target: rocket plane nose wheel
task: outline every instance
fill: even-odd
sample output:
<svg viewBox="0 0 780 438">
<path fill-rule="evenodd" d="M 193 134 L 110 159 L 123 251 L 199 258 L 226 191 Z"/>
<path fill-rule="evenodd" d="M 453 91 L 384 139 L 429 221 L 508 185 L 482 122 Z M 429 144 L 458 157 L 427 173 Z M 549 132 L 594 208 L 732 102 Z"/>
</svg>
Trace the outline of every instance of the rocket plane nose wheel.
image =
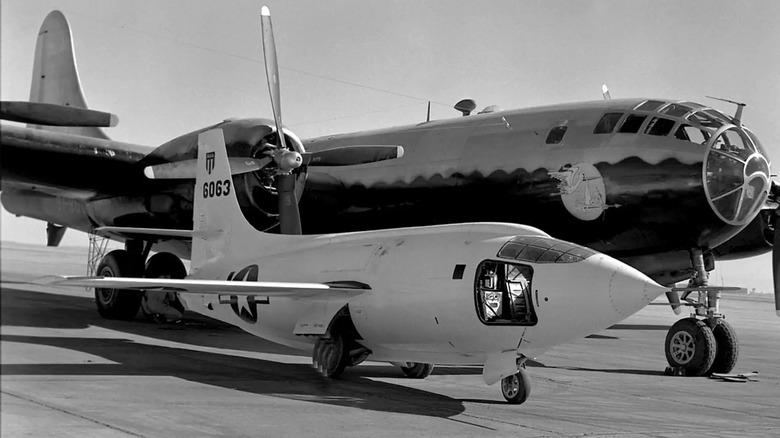
<svg viewBox="0 0 780 438">
<path fill-rule="evenodd" d="M 500 383 L 501 385 L 502 394 L 507 402 L 510 404 L 522 404 L 527 400 L 531 392 L 531 387 L 530 378 L 525 368 L 526 367 L 520 367 L 517 373 L 502 379 Z"/>
</svg>

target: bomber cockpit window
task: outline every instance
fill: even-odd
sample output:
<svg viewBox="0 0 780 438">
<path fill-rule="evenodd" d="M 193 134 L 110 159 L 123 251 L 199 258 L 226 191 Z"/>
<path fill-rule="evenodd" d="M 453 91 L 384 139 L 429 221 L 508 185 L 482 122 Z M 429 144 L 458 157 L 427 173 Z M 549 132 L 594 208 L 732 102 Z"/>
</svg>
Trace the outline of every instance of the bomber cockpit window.
<svg viewBox="0 0 780 438">
<path fill-rule="evenodd" d="M 668 135 L 671 131 L 676 122 L 674 120 L 657 117 L 654 117 L 648 124 L 644 132 L 645 134 L 657 136 L 664 136 Z"/>
<path fill-rule="evenodd" d="M 596 126 L 593 132 L 595 134 L 607 134 L 612 133 L 621 117 L 623 116 L 623 113 L 613 113 L 604 114 Z"/>
<path fill-rule="evenodd" d="M 665 102 L 653 100 L 647 100 L 636 107 L 635 110 L 644 111 L 653 111 L 655 110 L 665 103 Z"/>
<path fill-rule="evenodd" d="M 475 300 L 478 316 L 484 324 L 494 325 L 534 325 L 538 322 L 531 293 L 533 270 L 531 266 L 521 264 L 491 261 L 484 261 L 479 265 L 476 277 L 475 294 Z"/>
<path fill-rule="evenodd" d="M 681 124 L 675 133 L 675 138 L 677 139 L 691 142 L 704 145 L 710 139 L 710 134 L 706 131 L 699 129 L 687 124 Z"/>
<path fill-rule="evenodd" d="M 720 128 L 724 123 L 718 118 L 716 118 L 703 111 L 698 111 L 685 118 L 689 121 L 695 126 L 701 126 L 707 128 L 711 128 L 716 130 Z"/>
<path fill-rule="evenodd" d="M 558 144 L 562 142 L 564 136 L 568 126 L 558 126 L 553 128 L 552 128 L 547 137 L 546 142 L 548 144 Z"/>
<path fill-rule="evenodd" d="M 643 116 L 632 114 L 630 114 L 625 120 L 619 130 L 620 133 L 637 133 L 647 116 Z"/>
<path fill-rule="evenodd" d="M 704 112 L 708 114 L 714 118 L 720 120 L 722 123 L 727 124 L 733 123 L 733 119 L 719 111 L 712 108 L 708 108 L 710 109 L 705 109 Z"/>
<path fill-rule="evenodd" d="M 688 112 L 692 111 L 692 108 L 685 105 L 672 103 L 666 106 L 659 111 L 659 113 L 667 115 L 671 117 L 681 117 L 688 113 Z"/>
</svg>

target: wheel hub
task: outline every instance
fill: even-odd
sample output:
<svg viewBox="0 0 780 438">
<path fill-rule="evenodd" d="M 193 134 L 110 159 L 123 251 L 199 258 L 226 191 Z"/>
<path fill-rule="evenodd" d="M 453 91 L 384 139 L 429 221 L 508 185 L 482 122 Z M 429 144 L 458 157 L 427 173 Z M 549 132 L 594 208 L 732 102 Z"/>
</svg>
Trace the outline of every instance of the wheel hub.
<svg viewBox="0 0 780 438">
<path fill-rule="evenodd" d="M 113 298 L 115 293 L 115 289 L 98 289 L 99 291 L 99 296 L 102 303 L 107 304 L 105 303 L 110 303 Z"/>
<path fill-rule="evenodd" d="M 681 364 L 686 364 L 691 361 L 695 352 L 695 343 L 693 337 L 688 333 L 684 331 L 679 331 L 672 338 L 670 347 L 672 355 L 677 362 Z"/>
<path fill-rule="evenodd" d="M 519 381 L 516 375 L 514 375 L 504 379 L 503 378 L 501 383 L 502 385 L 502 392 L 506 398 L 511 398 L 515 397 L 518 393 L 520 388 L 519 387 Z"/>
</svg>

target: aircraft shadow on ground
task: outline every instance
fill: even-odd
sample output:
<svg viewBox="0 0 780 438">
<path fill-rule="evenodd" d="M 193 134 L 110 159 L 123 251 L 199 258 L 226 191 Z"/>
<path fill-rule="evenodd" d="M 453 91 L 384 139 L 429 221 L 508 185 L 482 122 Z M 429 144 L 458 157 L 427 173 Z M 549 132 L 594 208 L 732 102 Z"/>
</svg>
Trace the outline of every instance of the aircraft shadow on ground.
<svg viewBox="0 0 780 438">
<path fill-rule="evenodd" d="M 619 374 L 646 375 L 650 375 L 663 376 L 665 372 L 657 370 L 629 369 L 596 368 L 591 368 L 567 366 L 549 366 L 546 368 L 575 371 L 598 372 L 602 373 Z"/>
<path fill-rule="evenodd" d="M 244 351 L 310 357 L 309 353 L 278 344 L 249 334 L 234 326 L 191 312 L 186 313 L 182 323 L 159 324 L 149 320 L 121 321 L 104 319 L 98 315 L 93 298 L 84 296 L 71 296 L 4 288 L 1 295 L 2 301 L 0 307 L 2 311 L 0 321 L 5 326 L 34 327 L 64 329 L 85 329 L 91 326 L 101 327 L 121 332 L 174 342 L 212 348 L 240 350 Z M 398 367 L 388 366 L 348 368 L 348 372 L 366 377 L 385 378 L 395 378 L 404 376 Z M 434 370 L 433 375 L 464 375 L 481 374 L 482 368 L 450 366 L 437 366 Z"/>
<path fill-rule="evenodd" d="M 392 365 L 349 368 L 340 380 L 330 380 L 319 376 L 309 365 L 281 363 L 254 358 L 145 344 L 123 339 L 87 337 L 55 337 L 2 334 L 2 341 L 63 348 L 102 357 L 117 364 L 78 363 L 74 364 L 2 364 L 2 375 L 31 375 L 170 376 L 219 387 L 263 395 L 371 410 L 413 414 L 446 418 L 457 415 L 465 410 L 462 401 L 426 391 L 371 380 L 366 377 L 385 378 L 403 378 L 400 370 Z M 4 288 L 2 292 L 2 326 L 12 326 L 69 329 L 84 329 L 95 326 L 157 339 L 215 348 L 236 349 L 279 354 L 293 354 L 309 357 L 306 353 L 260 339 L 231 326 L 199 316 L 188 325 L 173 327 L 140 321 L 129 322 L 106 320 L 97 315 L 92 298 L 51 294 Z M 481 370 L 445 367 L 437 371 L 442 374 L 480 374 Z"/>
<path fill-rule="evenodd" d="M 407 387 L 376 381 L 346 373 L 342 379 L 332 380 L 319 376 L 308 365 L 279 363 L 265 360 L 144 344 L 120 339 L 70 338 L 5 335 L 0 336 L 1 341 L 64 348 L 98 356 L 116 363 L 110 364 L 79 363 L 75 364 L 2 364 L 2 376 L 20 375 L 117 376 L 168 376 L 227 389 L 282 398 L 377 411 L 413 414 L 446 418 L 460 414 L 465 410 L 462 402 L 445 396 Z"/>
</svg>

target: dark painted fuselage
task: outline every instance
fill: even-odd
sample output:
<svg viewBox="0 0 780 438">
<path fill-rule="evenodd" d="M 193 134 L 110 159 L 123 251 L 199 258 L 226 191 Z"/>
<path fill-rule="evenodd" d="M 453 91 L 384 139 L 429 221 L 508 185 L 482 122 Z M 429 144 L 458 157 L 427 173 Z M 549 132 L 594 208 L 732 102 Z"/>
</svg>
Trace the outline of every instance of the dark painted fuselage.
<svg viewBox="0 0 780 438">
<path fill-rule="evenodd" d="M 557 237 L 579 243 L 620 258 L 699 247 L 713 248 L 736 234 L 743 224 L 729 225 L 719 218 L 710 206 L 704 190 L 703 173 L 706 145 L 675 137 L 674 133 L 685 120 L 664 115 L 663 119 L 674 120 L 675 125 L 664 136 L 643 134 L 657 113 L 633 109 L 645 100 L 622 100 L 549 107 L 470 116 L 466 118 L 425 123 L 413 127 L 330 137 L 303 142 L 309 150 L 354 144 L 400 144 L 407 150 L 403 159 L 352 168 L 310 169 L 301 208 L 307 231 L 314 232 L 471 221 L 499 221 L 534 225 Z M 646 116 L 637 133 L 619 133 L 614 127 L 610 133 L 593 133 L 604 113 L 616 113 L 618 128 L 629 115 Z M 584 178 L 602 178 L 604 193 L 599 192 L 597 181 L 591 184 L 590 203 L 582 186 L 572 192 L 573 168 L 592 169 Z M 559 142 L 549 138 L 552 130 L 565 126 L 566 130 Z M 563 198 L 581 204 L 582 211 Z"/>
<path fill-rule="evenodd" d="M 755 135 L 734 125 L 731 118 L 691 102 L 644 104 L 645 98 L 580 103 L 483 114 L 375 131 L 330 136 L 301 142 L 308 151 L 363 144 L 402 145 L 406 153 L 399 159 L 349 167 L 309 168 L 300 204 L 304 232 L 310 234 L 450 223 L 495 221 L 533 225 L 558 238 L 582 244 L 625 260 L 657 278 L 671 267 L 654 268 L 652 256 L 679 253 L 687 266 L 687 251 L 692 248 L 711 249 L 736 235 L 758 212 L 768 189 L 768 161 Z M 106 193 L 86 199 L 72 199 L 51 187 L 41 193 L 29 184 L 10 185 L 18 191 L 4 194 L 3 201 L 9 210 L 28 208 L 22 214 L 84 230 L 97 225 L 191 228 L 192 182 L 143 181 L 143 166 L 195 157 L 198 131 L 170 141 L 138 161 L 114 171 L 134 187 L 122 196 Z M 243 211 L 257 229 L 267 230 L 275 225 L 276 195 L 268 186 L 268 175 L 248 174 L 233 177 Z M 258 119 L 221 122 L 230 156 L 256 156 L 273 141 L 272 121 Z M 742 140 L 742 151 L 733 152 L 719 140 L 727 131 Z M 55 205 L 67 205 L 73 215 L 63 215 Z M 87 214 L 81 221 L 61 218 Z M 28 175 L 17 175 L 17 179 L 36 180 Z M 109 188 L 122 185 L 109 178 Z M 70 204 L 82 205 L 83 213 L 72 213 L 79 209 Z M 37 197 L 34 206 L 27 201 Z"/>
</svg>

